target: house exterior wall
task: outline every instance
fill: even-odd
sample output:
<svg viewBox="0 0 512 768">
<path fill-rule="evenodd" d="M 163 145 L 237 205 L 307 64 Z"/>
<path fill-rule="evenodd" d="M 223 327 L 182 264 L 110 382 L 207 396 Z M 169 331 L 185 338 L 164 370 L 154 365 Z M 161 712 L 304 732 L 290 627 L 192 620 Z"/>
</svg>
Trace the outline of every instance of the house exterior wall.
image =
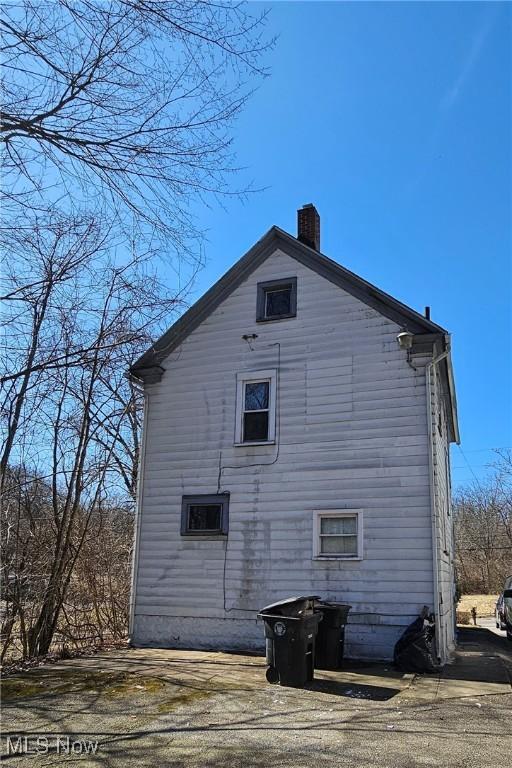
<svg viewBox="0 0 512 768">
<path fill-rule="evenodd" d="M 433 606 L 433 567 L 425 372 L 426 356 L 411 368 L 395 340 L 400 327 L 281 251 L 274 252 L 163 362 L 165 372 L 160 383 L 147 385 L 146 448 L 141 487 L 141 511 L 134 581 L 132 639 L 135 644 L 183 647 L 263 649 L 263 629 L 255 614 L 265 605 L 293 594 L 313 594 L 352 605 L 346 637 L 346 654 L 360 658 L 390 658 L 397 638 L 424 605 Z M 278 368 L 277 443 L 269 446 L 234 447 L 236 373 Z M 363 509 L 365 554 L 360 562 L 313 560 L 313 510 Z M 230 492 L 228 539 L 180 537 L 181 495 Z M 256 283 L 297 275 L 297 318 L 256 324 Z M 259 337 L 249 344 L 240 337 L 254 333 Z"/>
</svg>

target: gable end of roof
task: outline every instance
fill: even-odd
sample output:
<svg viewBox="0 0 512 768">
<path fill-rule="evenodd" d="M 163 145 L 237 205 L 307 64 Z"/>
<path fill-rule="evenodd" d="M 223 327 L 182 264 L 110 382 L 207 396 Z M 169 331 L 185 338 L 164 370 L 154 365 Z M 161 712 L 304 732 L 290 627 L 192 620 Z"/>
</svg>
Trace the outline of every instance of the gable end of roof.
<svg viewBox="0 0 512 768">
<path fill-rule="evenodd" d="M 306 245 L 274 225 L 241 259 L 237 262 L 140 357 L 130 369 L 130 375 L 139 380 L 148 380 L 166 357 L 196 328 L 259 266 L 278 248 L 297 261 L 365 303 L 387 318 L 415 334 L 446 334 L 445 329 L 429 320 L 337 263 Z"/>
</svg>

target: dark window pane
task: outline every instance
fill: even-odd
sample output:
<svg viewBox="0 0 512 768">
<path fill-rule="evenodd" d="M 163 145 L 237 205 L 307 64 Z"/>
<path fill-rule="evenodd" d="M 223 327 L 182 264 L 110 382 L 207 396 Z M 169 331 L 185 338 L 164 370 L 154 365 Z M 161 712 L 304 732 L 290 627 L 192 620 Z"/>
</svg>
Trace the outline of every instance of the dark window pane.
<svg viewBox="0 0 512 768">
<path fill-rule="evenodd" d="M 247 383 L 245 386 L 245 405 L 244 410 L 260 410 L 268 408 L 269 396 L 269 382 L 257 382 L 255 383 Z"/>
<path fill-rule="evenodd" d="M 189 530 L 220 530 L 221 526 L 221 515 L 222 505 L 189 505 L 188 526 Z"/>
<path fill-rule="evenodd" d="M 289 288 L 274 290 L 268 290 L 265 294 L 265 316 L 268 317 L 286 315 L 291 313 L 291 287 Z"/>
<path fill-rule="evenodd" d="M 263 440 L 268 440 L 268 432 L 269 416 L 268 411 L 256 412 L 250 412 L 250 411 L 244 414 L 243 434 L 243 441 L 245 442 Z"/>
</svg>

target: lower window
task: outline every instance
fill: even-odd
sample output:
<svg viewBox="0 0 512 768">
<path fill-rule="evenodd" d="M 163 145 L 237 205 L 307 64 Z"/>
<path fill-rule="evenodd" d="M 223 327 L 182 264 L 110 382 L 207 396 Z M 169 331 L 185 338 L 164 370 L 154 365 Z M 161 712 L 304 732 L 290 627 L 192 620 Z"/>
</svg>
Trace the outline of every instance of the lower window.
<svg viewBox="0 0 512 768">
<path fill-rule="evenodd" d="M 363 554 L 362 545 L 363 541 L 362 534 L 362 510 L 329 510 L 327 511 L 315 511 L 314 516 L 314 541 L 313 554 L 315 558 L 338 559 L 362 559 Z"/>
<path fill-rule="evenodd" d="M 227 535 L 228 529 L 229 494 L 219 494 L 217 495 L 191 495 L 182 497 L 181 536 L 208 535 Z"/>
</svg>

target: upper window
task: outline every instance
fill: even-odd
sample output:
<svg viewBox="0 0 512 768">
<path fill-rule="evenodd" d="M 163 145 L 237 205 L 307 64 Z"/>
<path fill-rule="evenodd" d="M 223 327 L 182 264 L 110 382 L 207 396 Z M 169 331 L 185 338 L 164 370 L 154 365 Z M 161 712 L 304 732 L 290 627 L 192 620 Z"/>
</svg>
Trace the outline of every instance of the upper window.
<svg viewBox="0 0 512 768">
<path fill-rule="evenodd" d="M 363 554 L 362 545 L 363 541 L 362 534 L 362 510 L 337 510 L 335 511 L 316 511 L 314 519 L 314 557 L 332 559 L 362 559 Z"/>
<path fill-rule="evenodd" d="M 275 438 L 276 379 L 276 370 L 237 374 L 237 398 L 235 443 L 239 444 L 264 443 L 274 442 Z"/>
<path fill-rule="evenodd" d="M 296 316 L 297 291 L 297 278 L 293 277 L 280 280 L 260 283 L 258 283 L 257 289 L 257 321 L 261 322 L 288 318 Z"/>
<path fill-rule="evenodd" d="M 228 531 L 229 494 L 219 494 L 217 495 L 206 495 L 184 496 L 182 498 L 181 535 L 225 535 Z"/>
</svg>

